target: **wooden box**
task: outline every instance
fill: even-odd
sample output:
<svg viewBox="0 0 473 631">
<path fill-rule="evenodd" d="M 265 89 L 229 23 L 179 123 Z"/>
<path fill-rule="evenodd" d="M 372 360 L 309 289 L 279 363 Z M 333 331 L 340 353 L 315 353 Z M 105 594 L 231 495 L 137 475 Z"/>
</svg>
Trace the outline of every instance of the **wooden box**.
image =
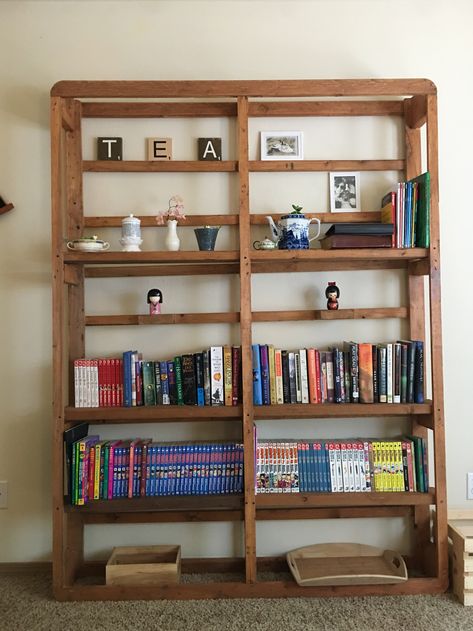
<svg viewBox="0 0 473 631">
<path fill-rule="evenodd" d="M 450 553 L 451 567 L 452 589 L 453 592 L 460 602 L 467 606 L 473 605 L 473 510 L 448 510 L 448 534 L 451 541 Z"/>
<path fill-rule="evenodd" d="M 161 545 L 157 546 L 119 547 L 113 549 L 112 554 L 106 566 L 106 585 L 157 585 L 171 583 L 178 583 L 180 579 L 181 563 L 181 553 L 180 546 L 168 545 Z"/>
</svg>

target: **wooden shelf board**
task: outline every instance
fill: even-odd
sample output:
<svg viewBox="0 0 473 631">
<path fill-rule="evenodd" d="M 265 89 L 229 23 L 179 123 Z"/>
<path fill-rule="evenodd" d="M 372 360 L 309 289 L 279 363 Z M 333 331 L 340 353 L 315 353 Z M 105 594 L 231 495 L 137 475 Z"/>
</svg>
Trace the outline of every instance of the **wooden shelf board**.
<svg viewBox="0 0 473 631">
<path fill-rule="evenodd" d="M 100 264 L 137 264 L 141 263 L 150 264 L 191 263 L 214 263 L 239 262 L 239 251 L 179 251 L 175 252 L 165 251 L 119 252 L 114 251 L 98 252 L 74 252 L 68 250 L 64 252 L 64 262 L 69 263 Z"/>
<path fill-rule="evenodd" d="M 227 522 L 243 521 L 244 517 L 243 506 L 239 509 L 234 509 L 218 508 L 206 510 L 191 509 L 179 510 L 164 510 L 140 512 L 111 512 L 103 513 L 93 512 L 95 513 L 86 512 L 82 514 L 82 520 L 84 524 L 130 524 L 165 523 Z"/>
<path fill-rule="evenodd" d="M 301 250 L 287 250 L 251 251 L 251 263 L 260 264 L 259 272 L 262 268 L 262 264 L 282 264 L 284 269 L 291 271 L 291 266 L 308 264 L 312 265 L 321 264 L 331 265 L 340 263 L 345 265 L 355 263 L 381 264 L 394 262 L 405 264 L 409 262 L 423 259 L 427 257 L 429 250 L 420 248 L 405 249 L 383 248 L 362 248 L 342 250 L 321 250 L 317 249 Z M 149 264 L 230 263 L 239 261 L 239 251 L 180 251 L 176 252 L 162 251 L 124 252 L 109 251 L 103 252 L 75 252 L 67 250 L 64 254 L 64 262 L 69 263 L 100 264 L 108 265 L 115 264 Z"/>
<path fill-rule="evenodd" d="M 159 599 L 176 600 L 220 598 L 278 598 L 319 597 L 323 598 L 336 596 L 343 597 L 356 597 L 382 595 L 407 595 L 441 593 L 447 588 L 438 578 L 410 578 L 402 583 L 378 585 L 361 585 L 301 587 L 294 581 L 269 581 L 252 583 L 236 582 L 182 583 L 173 585 L 132 587 L 124 586 L 89 585 L 74 584 L 73 586 L 58 588 L 55 593 L 56 598 L 65 601 L 75 600 L 79 601 L 94 600 L 154 600 Z"/>
<path fill-rule="evenodd" d="M 293 101 L 273 102 L 267 101 L 253 102 L 249 103 L 249 117 L 287 117 L 291 116 L 302 117 L 308 116 L 313 117 L 362 116 L 402 116 L 404 112 L 403 102 L 399 100 L 389 101 L 381 101 L 325 100 L 323 101 Z"/>
<path fill-rule="evenodd" d="M 154 265 L 102 266 L 86 267 L 84 271 L 85 278 L 137 277 L 177 276 L 196 275 L 239 274 L 239 265 L 237 262 L 231 263 L 218 262 L 214 263 L 168 264 Z"/>
<path fill-rule="evenodd" d="M 337 404 L 333 403 L 313 404 L 287 404 L 264 406 L 254 406 L 254 416 L 255 420 L 313 418 L 331 418 L 376 417 L 380 416 L 391 417 L 430 414 L 432 413 L 432 405 L 430 401 L 423 404 L 395 404 L 375 403 L 371 404 L 355 403 L 343 403 Z"/>
<path fill-rule="evenodd" d="M 158 172 L 185 172 L 189 173 L 212 172 L 235 172 L 239 169 L 237 161 L 180 161 L 176 160 L 164 161 L 116 161 L 108 160 L 104 161 L 94 160 L 90 161 L 86 160 L 82 164 L 82 168 L 83 172 L 145 172 L 153 173 Z"/>
<path fill-rule="evenodd" d="M 135 325 L 158 325 L 181 324 L 199 324 L 210 323 L 214 324 L 221 323 L 238 323 L 240 319 L 240 314 L 235 312 L 225 312 L 221 313 L 197 313 L 175 314 L 143 315 L 138 315 L 134 314 L 128 315 L 119 315 L 85 316 L 85 326 L 112 326 Z"/>
<path fill-rule="evenodd" d="M 429 493 L 394 492 L 390 493 L 369 492 L 365 493 L 305 493 L 283 494 L 256 494 L 256 507 L 271 509 L 314 507 L 347 507 L 378 506 L 414 506 L 435 504 L 435 492 L 431 488 Z"/>
<path fill-rule="evenodd" d="M 230 225 L 239 225 L 239 215 L 235 213 L 231 214 L 206 214 L 186 215 L 186 219 L 179 219 L 179 228 L 207 225 L 215 226 Z M 106 227 L 116 227 L 121 228 L 124 216 L 87 216 L 83 219 L 85 228 Z M 157 224 L 155 215 L 135 215 L 141 222 L 141 228 L 167 228 L 166 224 L 162 226 Z"/>
<path fill-rule="evenodd" d="M 380 211 L 367 211 L 365 212 L 346 212 L 326 213 L 304 212 L 304 215 L 308 218 L 318 218 L 324 224 L 346 223 L 347 222 L 361 223 L 378 222 L 382 219 Z M 267 216 L 270 215 L 275 222 L 280 220 L 284 216 L 289 213 L 271 213 L 253 212 L 250 216 L 250 221 L 252 225 L 263 225 L 268 226 Z"/>
<path fill-rule="evenodd" d="M 130 102 L 84 102 L 82 106 L 82 116 L 96 118 L 180 118 L 236 117 L 237 113 L 236 102 Z M 403 102 L 399 100 L 367 101 L 345 101 L 326 100 L 322 101 L 299 101 L 271 102 L 267 101 L 253 102 L 249 104 L 248 112 L 250 117 L 270 117 L 293 116 L 300 117 L 311 116 L 402 116 L 404 112 Z"/>
<path fill-rule="evenodd" d="M 380 211 L 368 211 L 366 212 L 315 213 L 308 212 L 304 214 L 308 218 L 318 218 L 323 224 L 330 224 L 350 222 L 363 223 L 380 221 Z M 229 213 L 227 214 L 197 214 L 187 215 L 185 219 L 179 220 L 179 228 L 184 227 L 203 226 L 201 225 L 235 226 L 239 225 L 239 213 Z M 113 227 L 121 228 L 124 216 L 84 216 L 84 228 Z M 140 219 L 142 228 L 162 228 L 167 226 L 161 226 L 156 223 L 155 215 L 135 215 Z M 253 213 L 249 216 L 251 225 L 261 225 L 268 226 L 267 214 L 259 213 Z M 271 213 L 272 218 L 277 221 L 287 213 Z"/>
<path fill-rule="evenodd" d="M 405 171 L 405 160 L 297 160 L 293 161 L 277 160 L 257 160 L 255 161 L 249 161 L 249 168 L 250 172 L 323 172 L 346 171 Z"/>
<path fill-rule="evenodd" d="M 319 249 L 297 250 L 284 250 L 252 251 L 251 256 L 252 262 L 258 262 L 262 261 L 267 262 L 308 262 L 306 261 L 318 262 L 331 261 L 329 262 L 344 261 L 344 262 L 351 261 L 356 262 L 368 260 L 387 261 L 400 260 L 414 261 L 428 257 L 428 250 L 421 248 L 402 249 L 392 248 L 360 248 L 358 249 L 343 249 L 325 250 Z"/>
<path fill-rule="evenodd" d="M 202 511 L 223 510 L 238 510 L 243 508 L 243 498 L 242 494 L 226 495 L 190 495 L 116 499 L 91 501 L 82 506 L 69 506 L 65 507 L 66 512 L 71 513 L 129 513 L 171 511 L 190 511 L 195 510 Z"/>
<path fill-rule="evenodd" d="M 84 421 L 95 424 L 119 423 L 135 424 L 151 422 L 173 422 L 177 421 L 192 422 L 214 422 L 230 420 L 241 420 L 242 412 L 242 406 L 188 406 L 164 405 L 162 406 L 150 406 L 103 408 L 84 408 L 66 407 L 64 417 L 66 423 Z"/>
<path fill-rule="evenodd" d="M 136 512 L 121 512 L 117 509 L 113 512 L 81 512 L 84 524 L 176 523 L 197 522 L 216 522 L 243 521 L 244 517 L 243 507 L 235 509 L 219 508 L 212 508 L 212 510 L 186 509 L 151 510 Z M 335 519 L 352 518 L 381 518 L 404 517 L 412 515 L 413 506 L 364 506 L 362 507 L 332 507 L 288 508 L 257 508 L 256 517 L 257 521 Z M 74 509 L 74 514 L 77 515 L 80 509 Z"/>
<path fill-rule="evenodd" d="M 322 310 L 302 310 L 280 311 L 261 311 L 253 312 L 252 317 L 253 322 L 293 321 L 329 320 L 374 319 L 397 318 L 408 318 L 408 311 L 406 307 L 399 307 L 397 308 L 358 308 L 354 309 Z"/>
<path fill-rule="evenodd" d="M 242 80 L 146 81 L 112 80 L 108 81 L 90 80 L 59 81 L 51 88 L 51 96 L 79 98 L 201 98 L 232 98 L 239 96 L 291 98 L 306 97 L 367 97 L 371 99 L 383 96 L 394 96 L 435 95 L 437 91 L 434 82 L 424 78 L 386 79 L 323 79 L 313 80 L 309 79 L 283 80 Z"/>
<path fill-rule="evenodd" d="M 133 314 L 123 315 L 89 315 L 85 317 L 85 326 L 109 326 L 142 325 L 188 324 L 211 323 L 238 323 L 241 315 L 237 312 L 223 312 L 221 313 L 195 313 L 148 315 Z M 364 319 L 408 318 L 407 308 L 402 307 L 398 308 L 343 309 L 334 311 L 324 310 L 265 311 L 254 312 L 252 318 L 253 322 L 294 321 Z"/>
<path fill-rule="evenodd" d="M 96 118 L 185 118 L 234 117 L 238 114 L 235 102 L 208 102 L 204 103 L 190 102 L 159 102 L 155 103 L 145 102 L 85 102 L 82 106 L 82 116 Z"/>
</svg>

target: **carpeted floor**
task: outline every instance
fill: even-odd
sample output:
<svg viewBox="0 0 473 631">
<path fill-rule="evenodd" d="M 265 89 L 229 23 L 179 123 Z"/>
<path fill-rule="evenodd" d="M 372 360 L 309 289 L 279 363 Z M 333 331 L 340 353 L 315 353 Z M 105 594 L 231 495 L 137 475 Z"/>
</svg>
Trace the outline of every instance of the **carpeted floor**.
<svg viewBox="0 0 473 631">
<path fill-rule="evenodd" d="M 233 600 L 201 601 L 160 601 L 59 603 L 52 599 L 50 573 L 41 571 L 34 574 L 0 574 L 0 631 L 97 631 L 101 630 L 128 631 L 247 631 L 298 631 L 313 630 L 336 631 L 395 631 L 399 630 L 452 631 L 473 630 L 473 608 L 466 608 L 456 602 L 451 595 L 365 598 Z"/>
</svg>

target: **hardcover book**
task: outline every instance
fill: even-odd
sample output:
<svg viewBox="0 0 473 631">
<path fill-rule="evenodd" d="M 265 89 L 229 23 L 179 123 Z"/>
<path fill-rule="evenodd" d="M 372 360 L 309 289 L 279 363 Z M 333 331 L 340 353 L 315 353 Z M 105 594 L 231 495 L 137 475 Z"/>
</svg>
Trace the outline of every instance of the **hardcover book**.
<svg viewBox="0 0 473 631">
<path fill-rule="evenodd" d="M 192 354 L 185 354 L 181 356 L 182 375 L 183 385 L 183 399 L 185 405 L 197 405 L 196 384 L 196 380 L 194 364 L 194 358 Z"/>
<path fill-rule="evenodd" d="M 388 235 L 393 236 L 394 228 L 393 222 L 389 223 L 380 222 L 382 223 L 372 222 L 374 223 L 341 223 L 333 224 L 326 232 L 325 236 L 340 235 Z"/>
<path fill-rule="evenodd" d="M 392 244 L 392 235 L 374 234 L 369 234 L 365 235 L 361 234 L 332 234 L 334 235 L 324 237 L 320 241 L 322 249 L 335 249 L 368 248 L 390 248 Z"/>
<path fill-rule="evenodd" d="M 156 394 L 155 375 L 154 362 L 150 361 L 143 361 L 143 379 L 144 401 L 144 406 L 152 406 L 156 405 Z"/>
</svg>

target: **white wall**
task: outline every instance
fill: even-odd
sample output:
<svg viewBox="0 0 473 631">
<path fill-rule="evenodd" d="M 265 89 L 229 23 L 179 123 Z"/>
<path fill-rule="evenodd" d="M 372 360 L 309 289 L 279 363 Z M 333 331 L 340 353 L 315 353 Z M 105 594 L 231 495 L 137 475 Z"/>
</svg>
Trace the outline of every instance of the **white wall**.
<svg viewBox="0 0 473 631">
<path fill-rule="evenodd" d="M 471 333 L 465 316 L 473 314 L 468 254 L 473 226 L 472 213 L 462 188 L 470 178 L 471 108 L 473 89 L 470 81 L 473 52 L 470 37 L 473 7 L 469 1 L 417 0 L 212 1 L 0 1 L 0 195 L 15 204 L 15 211 L 0 217 L 0 283 L 1 293 L 0 334 L 2 357 L 0 377 L 0 479 L 9 481 L 9 508 L 0 512 L 0 561 L 35 561 L 49 558 L 51 546 L 50 485 L 51 378 L 49 136 L 49 89 L 58 79 L 243 79 L 428 77 L 438 85 L 445 397 L 449 505 L 465 506 L 465 473 L 473 468 L 473 427 L 468 403 L 471 384 L 469 373 Z M 98 527 L 87 529 L 87 552 L 101 555 L 110 545 L 164 540 L 182 542 L 185 555 L 240 553 L 241 529 L 227 524 L 162 527 Z M 322 539 L 349 539 L 405 547 L 401 523 L 342 521 L 319 525 Z M 255 203 L 262 210 L 282 210 L 302 190 L 306 206 L 323 204 L 325 183 L 307 179 L 291 181 L 292 191 L 283 186 L 279 197 L 265 197 L 265 183 L 255 190 Z M 144 194 L 139 178 L 127 189 L 125 201 L 111 191 L 107 211 L 123 215 L 134 206 L 151 214 L 169 196 L 165 186 Z M 278 541 L 282 526 L 297 528 L 296 543 L 317 541 L 313 523 L 274 524 L 259 541 L 260 553 L 285 552 L 288 543 Z M 218 200 L 208 198 L 204 190 L 183 189 L 186 201 L 198 213 L 211 204 L 213 211 L 231 210 L 235 199 L 218 189 Z M 281 291 L 281 301 L 320 299 L 329 275 L 321 274 L 318 279 L 300 275 L 297 295 Z M 139 307 L 146 280 L 131 287 L 114 280 L 109 289 L 117 296 L 126 291 L 126 305 Z M 89 212 L 102 211 L 103 196 L 93 181 L 85 194 Z M 386 274 L 377 285 L 392 287 L 395 297 L 403 295 L 403 287 L 396 275 Z M 328 424 L 321 430 L 327 435 L 342 436 L 357 431 L 357 425 L 335 427 Z M 366 181 L 365 200 L 376 199 L 385 182 Z M 343 297 L 352 304 L 365 301 L 347 280 Z M 102 338 L 94 331 L 88 340 L 92 352 L 101 350 Z M 282 331 L 277 327 L 255 333 L 273 341 Z M 183 294 L 169 281 L 163 288 L 179 302 Z M 167 425 L 156 429 L 160 436 L 178 438 Z M 318 434 L 306 424 L 297 429 L 299 435 Z M 287 429 L 278 423 L 273 426 L 275 435 L 287 436 Z M 366 138 L 361 134 L 354 150 L 364 152 Z M 131 431 L 147 435 L 151 428 L 138 426 Z M 334 329 L 326 335 L 341 340 L 343 335 Z M 106 128 L 94 122 L 87 134 Z M 104 428 L 102 436 L 116 435 L 114 428 Z M 96 308 L 106 312 L 104 295 Z M 170 185 L 177 187 L 184 186 L 177 177 Z M 381 296 L 380 305 L 391 297 Z"/>
</svg>

